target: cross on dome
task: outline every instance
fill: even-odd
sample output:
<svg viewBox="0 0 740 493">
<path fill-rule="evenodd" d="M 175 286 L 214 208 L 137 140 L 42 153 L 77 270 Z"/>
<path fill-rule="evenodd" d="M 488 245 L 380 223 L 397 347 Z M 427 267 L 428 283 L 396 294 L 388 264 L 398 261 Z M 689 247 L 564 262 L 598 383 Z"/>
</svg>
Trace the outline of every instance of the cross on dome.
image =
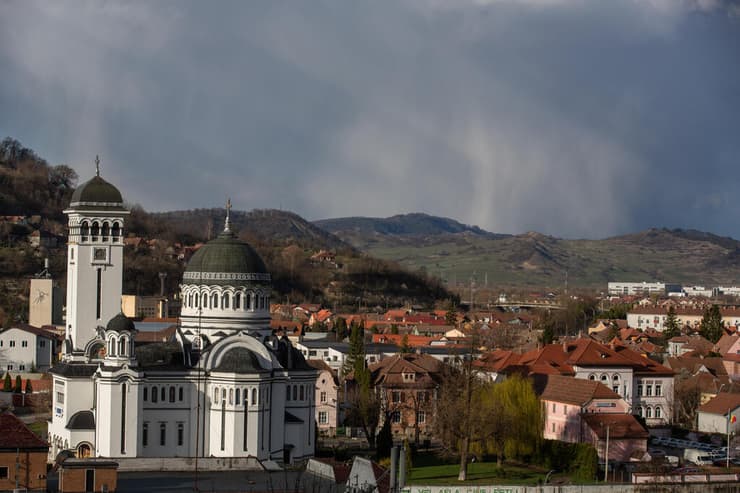
<svg viewBox="0 0 740 493">
<path fill-rule="evenodd" d="M 226 209 L 226 215 L 224 231 L 226 232 L 230 232 L 230 211 L 232 207 L 230 200 L 230 198 L 227 198 Z"/>
<path fill-rule="evenodd" d="M 96 176 L 100 177 L 100 167 L 99 169 L 100 160 L 98 155 L 97 154 L 95 159 L 96 171 Z"/>
</svg>

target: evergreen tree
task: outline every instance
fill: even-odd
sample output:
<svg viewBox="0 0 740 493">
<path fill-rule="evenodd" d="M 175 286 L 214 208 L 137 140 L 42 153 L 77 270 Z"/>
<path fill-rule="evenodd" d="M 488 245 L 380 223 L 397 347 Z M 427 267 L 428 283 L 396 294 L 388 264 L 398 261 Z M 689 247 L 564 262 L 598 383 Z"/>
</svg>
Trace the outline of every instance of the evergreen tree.
<svg viewBox="0 0 740 493">
<path fill-rule="evenodd" d="M 350 344 L 348 355 L 342 368 L 342 374 L 347 375 L 354 371 L 357 372 L 357 370 L 365 367 L 364 327 L 363 323 L 358 324 L 353 321 L 350 328 L 349 344 Z"/>
<path fill-rule="evenodd" d="M 712 343 L 716 343 L 721 337 L 724 331 L 724 326 L 719 306 L 714 303 L 710 308 L 706 309 L 700 325 L 700 334 Z"/>
<path fill-rule="evenodd" d="M 445 315 L 445 320 L 447 325 L 453 326 L 457 326 L 457 318 L 458 314 L 455 306 L 451 301 L 448 308 L 448 309 Z"/>
<path fill-rule="evenodd" d="M 28 379 L 26 380 L 25 393 L 28 394 L 29 394 L 33 392 L 32 384 L 30 379 Z"/>
<path fill-rule="evenodd" d="M 378 433 L 376 441 L 376 456 L 378 460 L 390 457 L 391 449 L 393 445 L 393 439 L 391 427 L 391 417 L 387 412 L 386 414 L 383 425 Z"/>
<path fill-rule="evenodd" d="M 22 380 L 20 375 L 17 375 L 15 381 L 15 385 L 13 391 L 16 393 L 21 393 L 23 388 L 22 384 Z"/>
<path fill-rule="evenodd" d="M 663 335 L 666 341 L 681 334 L 679 323 L 677 317 L 675 308 L 671 306 L 668 311 L 666 320 L 664 324 L 664 328 Z"/>
<path fill-rule="evenodd" d="M 348 333 L 348 329 L 347 324 L 345 319 L 339 316 L 334 323 L 334 329 L 336 336 L 336 341 L 342 341 L 347 337 Z"/>
<path fill-rule="evenodd" d="M 12 381 L 10 373 L 6 373 L 4 380 L 3 391 L 6 392 L 10 392 L 13 390 L 12 387 Z"/>
</svg>

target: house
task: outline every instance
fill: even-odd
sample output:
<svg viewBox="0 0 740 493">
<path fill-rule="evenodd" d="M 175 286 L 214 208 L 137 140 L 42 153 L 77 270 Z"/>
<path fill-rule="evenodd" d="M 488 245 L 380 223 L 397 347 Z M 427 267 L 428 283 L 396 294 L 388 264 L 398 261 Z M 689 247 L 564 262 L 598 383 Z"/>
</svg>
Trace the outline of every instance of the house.
<svg viewBox="0 0 740 493">
<path fill-rule="evenodd" d="M 380 395 L 382 411 L 391 420 L 391 430 L 394 435 L 404 436 L 417 442 L 421 438 L 431 438 L 433 419 L 434 404 L 441 377 L 442 363 L 431 356 L 423 354 L 396 354 L 370 366 L 371 381 L 376 391 Z"/>
<path fill-rule="evenodd" d="M 60 493 L 99 492 L 115 492 L 117 488 L 118 463 L 109 459 L 99 458 L 82 458 L 66 457 L 59 465 L 59 481 L 58 488 Z"/>
<path fill-rule="evenodd" d="M 48 444 L 27 427 L 21 420 L 10 412 L 0 413 L 0 491 L 46 491 L 47 456 L 49 448 Z"/>
<path fill-rule="evenodd" d="M 600 426 L 614 427 L 614 434 L 610 428 L 609 460 L 626 461 L 635 450 L 646 451 L 648 433 L 630 413 L 630 405 L 615 392 L 599 382 L 558 375 L 550 375 L 540 398 L 545 415 L 543 438 L 575 443 L 592 443 L 599 453 L 601 461 L 605 456 L 605 447 L 600 446 L 601 437 Z"/>
<path fill-rule="evenodd" d="M 0 331 L 0 369 L 8 371 L 30 372 L 35 371 L 47 371 L 55 361 L 57 336 L 49 330 L 21 323 Z"/>
<path fill-rule="evenodd" d="M 716 433 L 725 434 L 729 431 L 735 435 L 740 429 L 740 423 L 737 422 L 740 417 L 740 394 L 736 393 L 720 392 L 713 398 L 698 408 L 697 417 L 697 427 L 698 431 L 706 433 Z"/>
<path fill-rule="evenodd" d="M 674 337 L 668 340 L 668 346 L 667 351 L 669 356 L 680 356 L 689 353 L 695 353 L 699 355 L 705 355 L 709 353 L 715 345 L 700 335 L 696 334 L 694 335 L 683 335 Z"/>
<path fill-rule="evenodd" d="M 529 375 L 565 375 L 583 379 L 599 381 L 623 397 L 636 413 L 646 418 L 648 426 L 670 424 L 672 417 L 674 371 L 625 347 L 616 345 L 608 346 L 586 338 L 580 338 L 573 341 L 567 341 L 560 344 L 551 344 L 525 353 L 510 365 L 501 365 L 498 369 L 499 373 L 517 372 L 521 374 L 524 368 Z"/>
<path fill-rule="evenodd" d="M 339 404 L 339 383 L 336 371 L 331 369 L 323 360 L 309 360 L 306 362 L 311 366 L 319 371 L 315 387 L 316 413 L 315 417 L 319 433 L 326 436 L 335 436 L 337 429 L 342 421 L 341 410 Z"/>
<path fill-rule="evenodd" d="M 59 245 L 60 241 L 58 236 L 48 231 L 44 230 L 35 230 L 28 236 L 28 240 L 31 246 L 38 248 L 38 247 L 51 248 L 55 248 Z"/>
<path fill-rule="evenodd" d="M 389 471 L 378 464 L 368 459 L 362 457 L 356 456 L 353 460 L 352 466 L 347 481 L 347 487 L 346 491 L 351 492 L 384 493 L 390 493 L 390 476 Z"/>
</svg>

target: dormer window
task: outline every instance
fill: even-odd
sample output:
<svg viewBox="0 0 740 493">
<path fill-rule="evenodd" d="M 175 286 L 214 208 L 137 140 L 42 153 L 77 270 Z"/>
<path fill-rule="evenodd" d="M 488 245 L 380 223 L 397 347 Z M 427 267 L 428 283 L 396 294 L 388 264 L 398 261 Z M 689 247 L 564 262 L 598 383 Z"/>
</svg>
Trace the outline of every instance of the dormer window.
<svg viewBox="0 0 740 493">
<path fill-rule="evenodd" d="M 411 382 L 415 381 L 415 374 L 413 373 L 403 373 L 402 375 L 404 381 Z"/>
</svg>

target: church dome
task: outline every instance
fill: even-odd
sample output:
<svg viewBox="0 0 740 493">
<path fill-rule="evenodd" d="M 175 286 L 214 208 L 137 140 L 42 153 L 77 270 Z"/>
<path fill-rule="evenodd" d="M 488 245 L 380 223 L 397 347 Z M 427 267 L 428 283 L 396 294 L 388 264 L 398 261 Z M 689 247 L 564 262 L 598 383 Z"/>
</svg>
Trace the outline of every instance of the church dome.
<svg viewBox="0 0 740 493">
<path fill-rule="evenodd" d="M 119 313 L 110 320 L 106 327 L 106 331 L 124 332 L 126 331 L 131 332 L 136 331 L 134 322 L 123 314 L 124 313 Z"/>
<path fill-rule="evenodd" d="M 71 199 L 70 207 L 74 208 L 81 206 L 109 207 L 119 208 L 123 208 L 123 199 L 119 190 L 114 186 L 99 176 L 96 176 L 79 186 L 74 192 Z"/>
<path fill-rule="evenodd" d="M 248 244 L 236 238 L 234 234 L 227 230 L 221 233 L 216 239 L 212 240 L 197 250 L 189 262 L 183 277 L 183 283 L 188 284 L 234 284 L 234 281 L 269 281 L 270 277 L 264 262 L 257 252 Z"/>
</svg>

